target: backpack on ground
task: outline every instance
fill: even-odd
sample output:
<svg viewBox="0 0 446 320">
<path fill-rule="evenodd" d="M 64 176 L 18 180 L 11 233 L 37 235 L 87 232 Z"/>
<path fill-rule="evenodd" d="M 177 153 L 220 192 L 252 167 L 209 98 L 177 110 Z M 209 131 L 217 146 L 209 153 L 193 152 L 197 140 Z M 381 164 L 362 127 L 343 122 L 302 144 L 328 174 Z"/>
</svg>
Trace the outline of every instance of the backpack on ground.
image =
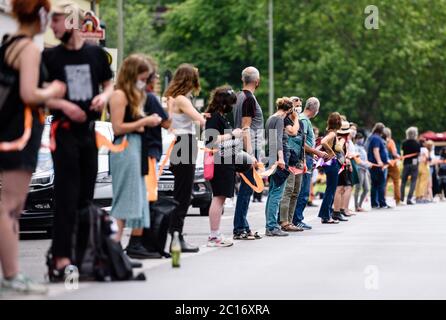
<svg viewBox="0 0 446 320">
<path fill-rule="evenodd" d="M 150 203 L 150 218 L 151 224 L 150 228 L 144 229 L 143 234 L 143 245 L 147 251 L 152 252 L 158 252 L 161 256 L 166 257 L 170 256 L 165 250 L 169 228 L 171 214 L 178 204 L 178 202 L 172 198 L 160 197 L 157 202 Z"/>
<path fill-rule="evenodd" d="M 135 280 L 130 260 L 124 253 L 121 244 L 110 238 L 113 234 L 112 227 L 112 220 L 109 214 L 105 211 L 90 203 L 90 205 L 79 211 L 74 227 L 72 260 L 79 270 L 80 280 L 110 281 L 118 281 Z M 137 280 L 144 280 L 144 278 L 138 275 Z"/>
</svg>

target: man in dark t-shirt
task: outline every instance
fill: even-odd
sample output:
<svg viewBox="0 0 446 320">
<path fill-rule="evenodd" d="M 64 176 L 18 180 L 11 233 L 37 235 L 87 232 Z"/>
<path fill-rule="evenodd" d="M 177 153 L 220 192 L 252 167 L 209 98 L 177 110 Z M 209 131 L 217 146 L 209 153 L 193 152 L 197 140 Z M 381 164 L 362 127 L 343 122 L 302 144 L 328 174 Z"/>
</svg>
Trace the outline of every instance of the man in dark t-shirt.
<svg viewBox="0 0 446 320">
<path fill-rule="evenodd" d="M 407 202 L 408 205 L 412 205 L 413 203 L 411 199 L 415 190 L 418 173 L 418 159 L 421 148 L 420 144 L 417 140 L 418 134 L 418 129 L 415 127 L 409 127 L 406 132 L 406 140 L 402 144 L 402 151 L 403 155 L 412 155 L 412 156 L 405 158 L 403 164 L 403 168 L 401 186 L 401 201 L 405 202 L 404 201 L 405 195 L 405 189 L 408 178 L 411 177 L 411 182 Z"/>
<path fill-rule="evenodd" d="M 234 127 L 243 129 L 243 140 L 244 150 L 258 160 L 261 156 L 263 140 L 264 123 L 262 110 L 254 95 L 254 94 L 260 83 L 260 73 L 255 67 L 248 67 L 242 71 L 243 90 L 237 94 L 237 101 L 233 109 L 234 117 Z M 249 226 L 247 216 L 251 195 L 252 197 L 253 191 L 242 179 L 240 186 L 235 209 L 234 220 L 234 239 L 245 240 L 252 240 L 261 238 L 257 233 L 253 233 Z M 253 175 L 251 170 L 244 174 L 248 179 L 253 180 Z"/>
<path fill-rule="evenodd" d="M 67 86 L 66 98 L 50 100 L 47 104 L 53 114 L 52 131 L 55 136 L 56 146 L 52 153 L 54 168 L 55 210 L 53 239 L 52 246 L 52 259 L 49 264 L 49 280 L 55 282 L 63 280 L 66 267 L 73 263 L 72 258 L 72 247 L 73 227 L 78 212 L 89 205 L 93 199 L 98 167 L 98 150 L 96 145 L 95 122 L 99 118 L 113 91 L 112 74 L 106 55 L 102 48 L 95 45 L 86 44 L 82 38 L 78 26 L 73 25 L 68 27 L 66 22 L 69 13 L 78 13 L 80 25 L 82 21 L 82 11 L 76 4 L 67 2 L 56 6 L 53 12 L 51 24 L 55 37 L 61 41 L 61 45 L 46 50 L 43 54 L 43 61 L 48 71 L 48 77 L 50 81 L 57 80 L 63 81 Z"/>
</svg>

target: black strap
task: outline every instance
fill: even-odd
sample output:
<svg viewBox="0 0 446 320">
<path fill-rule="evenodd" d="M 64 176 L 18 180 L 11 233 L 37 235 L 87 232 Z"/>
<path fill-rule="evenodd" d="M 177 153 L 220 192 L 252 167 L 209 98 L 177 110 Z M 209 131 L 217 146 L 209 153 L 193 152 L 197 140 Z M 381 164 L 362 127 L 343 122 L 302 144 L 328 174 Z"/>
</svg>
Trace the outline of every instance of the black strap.
<svg viewBox="0 0 446 320">
<path fill-rule="evenodd" d="M 2 43 L 1 50 L 1 58 L 6 64 L 6 52 L 9 47 L 14 44 L 13 50 L 17 45 L 17 41 L 25 38 L 29 38 L 28 36 L 24 35 L 18 35 L 9 38 L 3 39 L 5 41 Z M 13 60 L 9 65 L 12 67 L 19 57 L 22 52 L 27 46 L 29 44 L 24 44 L 17 54 L 16 55 Z"/>
</svg>

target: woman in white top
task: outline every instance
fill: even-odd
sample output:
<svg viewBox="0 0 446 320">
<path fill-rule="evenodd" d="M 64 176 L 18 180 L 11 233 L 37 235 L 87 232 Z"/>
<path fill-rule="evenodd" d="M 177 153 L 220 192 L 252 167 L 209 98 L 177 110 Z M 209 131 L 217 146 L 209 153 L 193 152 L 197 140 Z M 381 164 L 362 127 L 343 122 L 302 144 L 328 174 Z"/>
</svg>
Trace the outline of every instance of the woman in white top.
<svg viewBox="0 0 446 320">
<path fill-rule="evenodd" d="M 191 197 L 195 172 L 195 165 L 198 149 L 195 128 L 196 122 L 203 128 L 205 124 L 205 118 L 196 110 L 192 104 L 191 99 L 194 95 L 198 95 L 200 91 L 200 87 L 198 70 L 190 64 L 183 64 L 178 67 L 170 84 L 166 91 L 165 95 L 170 106 L 172 121 L 172 129 L 176 137 L 175 145 L 170 158 L 170 169 L 175 177 L 174 188 L 174 199 L 179 202 L 177 207 L 171 215 L 170 224 L 170 233 L 179 232 L 182 252 L 198 252 L 199 248 L 191 245 L 186 242 L 182 234 L 185 218 L 191 201 Z"/>
</svg>

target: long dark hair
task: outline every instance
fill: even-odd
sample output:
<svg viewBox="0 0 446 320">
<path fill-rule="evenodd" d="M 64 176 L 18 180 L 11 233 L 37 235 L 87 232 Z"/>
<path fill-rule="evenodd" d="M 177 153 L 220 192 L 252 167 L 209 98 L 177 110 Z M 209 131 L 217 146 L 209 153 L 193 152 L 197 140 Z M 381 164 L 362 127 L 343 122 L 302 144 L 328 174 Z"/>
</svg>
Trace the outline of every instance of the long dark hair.
<svg viewBox="0 0 446 320">
<path fill-rule="evenodd" d="M 212 113 L 216 112 L 227 113 L 231 110 L 233 105 L 237 102 L 237 97 L 233 89 L 229 86 L 225 85 L 217 88 L 212 91 L 209 104 L 206 110 L 207 113 Z"/>
</svg>

